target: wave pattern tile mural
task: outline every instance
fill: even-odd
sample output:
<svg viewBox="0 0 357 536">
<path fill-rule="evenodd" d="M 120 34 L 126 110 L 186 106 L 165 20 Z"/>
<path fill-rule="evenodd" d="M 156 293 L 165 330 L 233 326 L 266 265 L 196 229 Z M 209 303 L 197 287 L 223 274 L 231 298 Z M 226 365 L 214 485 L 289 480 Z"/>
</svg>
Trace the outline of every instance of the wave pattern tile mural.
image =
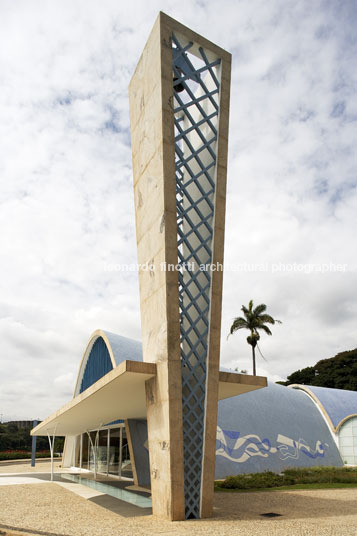
<svg viewBox="0 0 357 536">
<path fill-rule="evenodd" d="M 320 457 L 324 457 L 329 445 L 318 440 L 314 446 L 309 445 L 307 441 L 301 438 L 296 439 L 288 437 L 282 434 L 278 434 L 275 441 L 271 442 L 268 438 L 262 438 L 254 434 L 242 435 L 238 432 L 223 430 L 218 426 L 217 433 L 216 456 L 221 456 L 236 463 L 243 463 L 255 456 L 260 456 L 264 458 L 274 455 L 278 456 L 281 460 L 292 459 L 298 459 L 301 454 L 313 459 Z"/>
<path fill-rule="evenodd" d="M 267 388 L 219 402 L 217 438 L 216 443 L 216 478 L 222 478 L 231 474 L 262 472 L 268 470 L 278 472 L 290 467 L 304 467 L 332 465 L 337 466 L 343 465 L 339 451 L 333 436 L 318 407 L 304 392 L 282 386 L 270 382 Z"/>
</svg>

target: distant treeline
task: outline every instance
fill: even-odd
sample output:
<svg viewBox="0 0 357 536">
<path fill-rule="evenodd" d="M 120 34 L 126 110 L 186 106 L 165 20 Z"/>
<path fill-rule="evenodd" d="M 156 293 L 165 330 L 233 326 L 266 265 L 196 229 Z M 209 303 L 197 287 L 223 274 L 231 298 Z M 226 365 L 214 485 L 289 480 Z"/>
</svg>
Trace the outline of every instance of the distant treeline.
<svg viewBox="0 0 357 536">
<path fill-rule="evenodd" d="M 20 427 L 13 423 L 0 424 L 0 451 L 9 450 L 26 450 L 30 451 L 32 447 L 32 437 L 30 433 L 32 426 L 27 427 L 29 428 Z M 37 441 L 36 450 L 40 451 L 49 449 L 49 443 L 47 437 L 37 437 Z M 56 438 L 54 451 L 62 451 L 64 440 L 63 438 Z"/>
<path fill-rule="evenodd" d="M 298 384 L 317 386 L 357 391 L 357 348 L 352 350 L 342 352 L 331 358 L 320 360 L 313 366 L 298 370 L 289 375 L 286 382 L 276 382 L 283 385 Z"/>
</svg>

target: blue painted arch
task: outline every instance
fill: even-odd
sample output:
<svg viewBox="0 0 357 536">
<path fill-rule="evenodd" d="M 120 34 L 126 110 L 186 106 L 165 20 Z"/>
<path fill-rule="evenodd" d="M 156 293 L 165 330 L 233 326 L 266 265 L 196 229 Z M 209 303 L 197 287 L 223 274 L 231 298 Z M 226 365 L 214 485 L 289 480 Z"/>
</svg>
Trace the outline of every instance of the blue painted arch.
<svg viewBox="0 0 357 536">
<path fill-rule="evenodd" d="M 103 338 L 99 336 L 95 341 L 89 354 L 87 362 L 84 370 L 79 392 L 81 393 L 113 369 L 113 366 L 108 349 Z"/>
<path fill-rule="evenodd" d="M 74 394 L 75 397 L 82 392 L 122 362 L 126 360 L 131 360 L 142 361 L 142 347 L 140 342 L 135 340 L 102 330 L 97 330 L 92 335 L 83 356 L 80 366 Z"/>
</svg>

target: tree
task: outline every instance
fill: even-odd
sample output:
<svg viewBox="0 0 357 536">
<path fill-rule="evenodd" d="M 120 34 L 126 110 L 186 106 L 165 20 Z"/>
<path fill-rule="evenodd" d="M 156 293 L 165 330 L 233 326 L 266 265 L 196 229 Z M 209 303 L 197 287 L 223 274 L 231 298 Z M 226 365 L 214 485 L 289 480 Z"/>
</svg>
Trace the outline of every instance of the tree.
<svg viewBox="0 0 357 536">
<path fill-rule="evenodd" d="M 315 365 L 294 372 L 288 376 L 286 382 L 278 382 L 284 385 L 289 385 L 294 383 L 308 385 L 357 391 L 357 348 L 352 350 L 338 353 L 336 356 L 318 361 Z"/>
<path fill-rule="evenodd" d="M 261 304 L 253 308 L 253 300 L 249 300 L 248 308 L 242 305 L 241 309 L 245 317 L 239 317 L 235 318 L 231 326 L 229 335 L 230 335 L 241 329 L 247 329 L 251 332 L 247 339 L 247 343 L 252 346 L 253 375 L 256 376 L 255 348 L 260 338 L 259 330 L 263 331 L 271 337 L 272 333 L 266 324 L 271 324 L 280 323 L 282 322 L 273 318 L 273 317 L 266 313 L 267 306 L 265 304 Z"/>
<path fill-rule="evenodd" d="M 30 433 L 32 426 L 24 428 L 20 428 L 14 423 L 4 423 L 0 425 L 0 452 L 9 449 L 19 449 L 29 451 L 31 451 L 32 445 L 32 437 Z M 49 450 L 48 438 L 39 436 L 37 439 L 37 451 L 45 450 Z M 64 439 L 63 437 L 56 437 L 54 446 L 55 452 L 63 452 Z"/>
</svg>

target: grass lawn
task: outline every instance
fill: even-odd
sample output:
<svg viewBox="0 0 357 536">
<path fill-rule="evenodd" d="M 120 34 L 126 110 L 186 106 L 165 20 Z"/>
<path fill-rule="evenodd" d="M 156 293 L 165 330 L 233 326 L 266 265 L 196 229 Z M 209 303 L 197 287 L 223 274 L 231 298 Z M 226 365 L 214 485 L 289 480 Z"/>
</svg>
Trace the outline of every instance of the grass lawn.
<svg viewBox="0 0 357 536">
<path fill-rule="evenodd" d="M 267 492 L 282 491 L 304 490 L 325 489 L 355 488 L 357 487 L 357 483 L 312 483 L 310 484 L 295 484 L 287 486 L 280 486 L 272 488 L 253 488 L 249 489 L 225 488 L 220 487 L 215 485 L 214 490 L 216 492 L 240 493 L 253 492 L 262 492 L 269 491 Z"/>
<path fill-rule="evenodd" d="M 357 487 L 357 467 L 312 467 L 310 468 L 294 468 L 286 469 L 278 474 L 268 471 L 261 473 L 242 474 L 233 476 L 228 476 L 224 480 L 215 482 L 215 491 L 235 492 L 250 491 L 264 491 L 306 489 L 329 489 Z"/>
</svg>

